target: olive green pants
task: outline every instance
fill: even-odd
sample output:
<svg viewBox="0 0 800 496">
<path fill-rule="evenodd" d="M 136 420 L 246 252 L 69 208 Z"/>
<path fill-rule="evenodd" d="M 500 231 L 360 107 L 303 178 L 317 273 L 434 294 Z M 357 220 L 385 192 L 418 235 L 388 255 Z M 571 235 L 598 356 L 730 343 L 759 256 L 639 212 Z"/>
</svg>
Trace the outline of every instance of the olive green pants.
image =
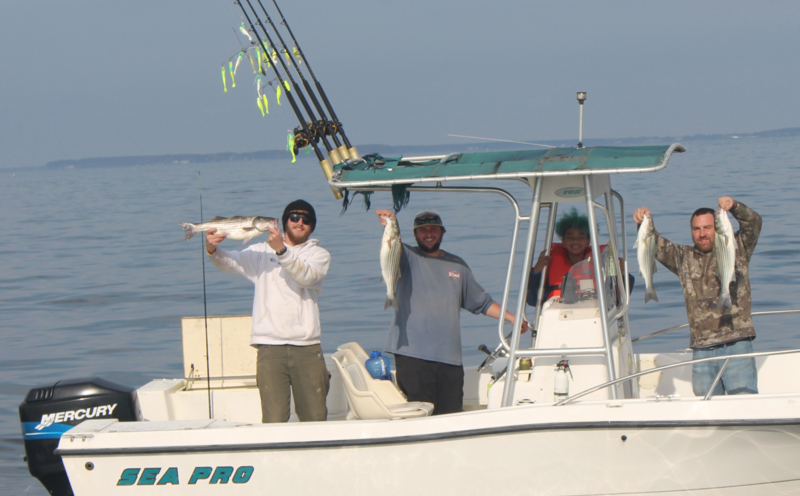
<svg viewBox="0 0 800 496">
<path fill-rule="evenodd" d="M 280 345 L 257 345 L 257 383 L 260 393 L 263 423 L 288 422 L 290 415 L 290 398 L 294 397 L 295 411 L 300 421 L 325 421 L 327 416 L 326 398 L 329 389 L 330 377 L 325 364 L 321 346 L 318 344 L 306 346 Z"/>
</svg>

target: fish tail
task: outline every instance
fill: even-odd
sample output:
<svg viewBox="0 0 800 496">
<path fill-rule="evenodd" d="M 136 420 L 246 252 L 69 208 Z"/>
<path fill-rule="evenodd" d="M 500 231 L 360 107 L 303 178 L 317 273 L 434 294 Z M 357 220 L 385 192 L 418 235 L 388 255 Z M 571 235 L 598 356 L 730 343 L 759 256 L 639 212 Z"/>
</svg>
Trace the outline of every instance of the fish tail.
<svg viewBox="0 0 800 496">
<path fill-rule="evenodd" d="M 195 225 L 190 223 L 179 223 L 180 226 L 184 229 L 185 233 L 185 240 L 188 240 L 187 241 L 193 237 L 198 232 L 195 228 Z"/>
<path fill-rule="evenodd" d="M 658 299 L 655 291 L 654 288 L 650 288 L 646 290 L 645 297 L 645 303 L 646 303 L 651 300 L 653 300 L 658 303 Z"/>
<path fill-rule="evenodd" d="M 718 309 L 725 308 L 732 308 L 732 303 L 730 294 L 726 295 L 722 295 L 719 300 L 718 305 Z"/>
<path fill-rule="evenodd" d="M 388 309 L 390 306 L 396 310 L 398 310 L 398 306 L 397 299 L 396 297 L 391 297 L 387 296 L 385 303 L 384 310 Z"/>
</svg>

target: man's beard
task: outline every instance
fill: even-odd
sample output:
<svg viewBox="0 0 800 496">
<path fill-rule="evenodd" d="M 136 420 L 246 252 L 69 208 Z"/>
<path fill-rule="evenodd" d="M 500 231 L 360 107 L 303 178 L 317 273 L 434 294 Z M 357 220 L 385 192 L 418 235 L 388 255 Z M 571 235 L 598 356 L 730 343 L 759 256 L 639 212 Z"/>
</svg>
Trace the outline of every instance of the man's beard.
<svg viewBox="0 0 800 496">
<path fill-rule="evenodd" d="M 298 238 L 298 237 L 293 230 L 287 230 L 285 234 L 293 244 L 297 245 L 302 243 L 306 241 L 310 236 L 311 232 L 307 233 L 306 235 L 301 238 Z"/>
<path fill-rule="evenodd" d="M 418 246 L 421 251 L 425 253 L 434 253 L 438 251 L 440 246 L 441 241 L 438 242 L 430 248 L 427 247 L 422 243 L 418 241 Z"/>
<path fill-rule="evenodd" d="M 695 243 L 695 248 L 699 251 L 703 252 L 704 253 L 709 253 L 713 251 L 714 247 L 714 243 L 712 240 L 709 244 L 708 242 L 708 248 L 703 248 L 697 243 Z"/>
</svg>

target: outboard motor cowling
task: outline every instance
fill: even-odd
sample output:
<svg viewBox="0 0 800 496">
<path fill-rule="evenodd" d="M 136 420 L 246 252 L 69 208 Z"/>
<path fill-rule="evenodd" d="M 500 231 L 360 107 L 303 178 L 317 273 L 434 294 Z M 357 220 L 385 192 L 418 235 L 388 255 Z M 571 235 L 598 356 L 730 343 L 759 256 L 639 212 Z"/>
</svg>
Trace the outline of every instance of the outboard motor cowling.
<svg viewBox="0 0 800 496">
<path fill-rule="evenodd" d="M 51 386 L 40 387 L 30 390 L 25 400 L 19 407 L 20 418 L 28 467 L 31 475 L 38 478 L 52 496 L 72 496 L 73 494 L 61 457 L 54 453 L 62 434 L 87 419 L 114 418 L 123 421 L 137 421 L 137 410 L 132 389 L 100 378 L 82 378 L 60 381 Z"/>
</svg>

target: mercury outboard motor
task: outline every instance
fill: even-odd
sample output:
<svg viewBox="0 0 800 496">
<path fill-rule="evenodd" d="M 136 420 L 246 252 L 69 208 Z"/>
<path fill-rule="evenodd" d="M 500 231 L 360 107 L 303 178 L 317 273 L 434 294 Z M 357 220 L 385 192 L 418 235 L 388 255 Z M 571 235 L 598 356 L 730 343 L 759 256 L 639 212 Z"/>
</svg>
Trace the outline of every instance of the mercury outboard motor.
<svg viewBox="0 0 800 496">
<path fill-rule="evenodd" d="M 42 483 L 52 496 L 72 496 L 73 494 L 61 457 L 54 453 L 62 434 L 87 419 L 114 418 L 123 421 L 137 421 L 137 410 L 132 389 L 100 378 L 84 378 L 60 381 L 51 386 L 40 387 L 30 390 L 25 400 L 19 407 L 26 457 L 30 473 Z"/>
</svg>

